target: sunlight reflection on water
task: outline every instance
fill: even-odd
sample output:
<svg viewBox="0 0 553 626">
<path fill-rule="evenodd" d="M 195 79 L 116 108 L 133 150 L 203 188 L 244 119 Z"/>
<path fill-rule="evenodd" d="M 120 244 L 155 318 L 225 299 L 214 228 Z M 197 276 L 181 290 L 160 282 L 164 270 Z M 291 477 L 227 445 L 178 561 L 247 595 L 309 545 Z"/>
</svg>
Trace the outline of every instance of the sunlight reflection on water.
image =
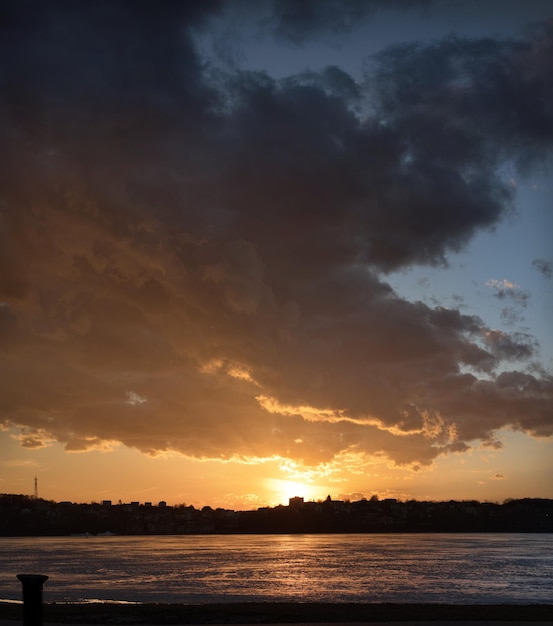
<svg viewBox="0 0 553 626">
<path fill-rule="evenodd" d="M 45 601 L 94 599 L 139 602 L 167 602 L 204 603 L 250 601 L 402 602 L 493 603 L 553 603 L 553 536 L 545 534 L 428 534 L 368 535 L 264 535 L 53 538 L 0 538 L 0 598 L 15 599 L 20 597 L 20 584 L 15 578 L 16 573 L 44 573 L 50 576 L 44 588 Z"/>
</svg>

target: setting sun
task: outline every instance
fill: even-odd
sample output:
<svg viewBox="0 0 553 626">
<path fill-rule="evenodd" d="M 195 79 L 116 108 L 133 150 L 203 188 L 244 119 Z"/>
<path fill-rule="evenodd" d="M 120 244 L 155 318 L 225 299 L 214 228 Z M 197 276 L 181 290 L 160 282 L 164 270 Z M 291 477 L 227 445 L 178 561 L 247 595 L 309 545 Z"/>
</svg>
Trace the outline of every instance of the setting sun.
<svg viewBox="0 0 553 626">
<path fill-rule="evenodd" d="M 553 125 L 550 108 L 553 28 L 550 2 L 487 0 L 485 11 L 467 9 L 464 2 L 241 1 L 201 2 L 106 0 L 66 2 L 27 0 L 4 2 L 0 101 L 0 338 L 0 493 L 34 494 L 64 502 L 141 502 L 252 510 L 301 498 L 305 501 L 380 499 L 472 499 L 498 501 L 510 498 L 553 497 L 553 345 L 550 320 L 553 307 L 552 196 Z"/>
<path fill-rule="evenodd" d="M 321 489 L 303 481 L 295 480 L 267 479 L 266 484 L 270 502 L 274 505 L 282 504 L 287 505 L 290 499 L 296 497 L 302 497 L 306 500 L 315 500 L 324 498 L 321 492 Z"/>
</svg>

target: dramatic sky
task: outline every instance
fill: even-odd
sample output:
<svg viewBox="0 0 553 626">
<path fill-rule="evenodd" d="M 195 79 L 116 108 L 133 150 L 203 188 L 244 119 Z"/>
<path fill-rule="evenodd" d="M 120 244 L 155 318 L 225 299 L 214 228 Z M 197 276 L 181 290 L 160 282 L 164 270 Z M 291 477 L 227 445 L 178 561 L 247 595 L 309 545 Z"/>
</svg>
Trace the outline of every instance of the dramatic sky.
<svg viewBox="0 0 553 626">
<path fill-rule="evenodd" d="M 0 493 L 32 493 L 36 475 L 41 498 L 72 501 L 131 500 L 245 508 L 282 503 L 295 494 L 309 499 L 379 497 L 494 500 L 553 496 L 553 6 L 550 0 L 296 0 L 1 0 L 0 13 Z"/>
</svg>

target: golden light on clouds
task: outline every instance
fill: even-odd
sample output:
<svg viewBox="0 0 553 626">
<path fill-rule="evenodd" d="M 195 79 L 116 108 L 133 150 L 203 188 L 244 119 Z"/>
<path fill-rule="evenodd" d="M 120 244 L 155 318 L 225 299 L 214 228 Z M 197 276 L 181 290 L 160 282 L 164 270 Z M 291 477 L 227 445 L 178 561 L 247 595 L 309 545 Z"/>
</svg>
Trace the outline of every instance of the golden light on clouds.
<svg viewBox="0 0 553 626">
<path fill-rule="evenodd" d="M 550 320 L 552 278 L 550 177 L 542 173 L 553 149 L 550 111 L 553 34 L 546 9 L 532 30 L 517 32 L 525 20 L 512 20 L 509 32 L 481 44 L 470 29 L 452 40 L 437 2 L 428 11 L 436 36 L 421 28 L 417 45 L 404 47 L 406 3 L 393 3 L 389 44 L 384 45 L 378 29 L 379 3 L 367 3 L 352 24 L 349 3 L 331 2 L 334 10 L 316 15 L 278 11 L 279 2 L 254 3 L 248 20 L 237 19 L 235 3 L 113 3 L 107 19 L 94 3 L 82 2 L 68 13 L 52 2 L 40 7 L 41 20 L 16 1 L 0 25 L 4 48 L 0 71 L 5 80 L 0 95 L 0 406 L 1 490 L 25 492 L 30 481 L 19 469 L 33 465 L 58 499 L 155 499 L 215 505 L 264 504 L 276 498 L 374 495 L 469 497 L 553 495 L 544 475 L 553 472 L 552 458 L 535 451 L 553 447 L 553 385 Z M 341 32 L 340 55 L 330 43 L 337 24 L 351 24 Z M 237 30 L 230 56 L 227 27 Z M 524 94 L 524 106 L 513 106 L 513 94 Z"/>
<path fill-rule="evenodd" d="M 343 411 L 330 409 L 321 409 L 310 406 L 301 406 L 283 405 L 274 398 L 262 395 L 255 397 L 261 407 L 270 413 L 275 413 L 283 415 L 300 415 L 306 420 L 316 422 L 318 421 L 335 422 L 349 420 L 343 416 Z"/>
</svg>

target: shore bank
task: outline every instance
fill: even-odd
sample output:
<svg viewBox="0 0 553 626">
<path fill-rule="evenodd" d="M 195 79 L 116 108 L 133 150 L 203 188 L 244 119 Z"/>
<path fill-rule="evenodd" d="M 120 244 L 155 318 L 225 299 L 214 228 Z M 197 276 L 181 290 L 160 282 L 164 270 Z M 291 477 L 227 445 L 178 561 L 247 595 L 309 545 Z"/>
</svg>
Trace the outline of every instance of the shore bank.
<svg viewBox="0 0 553 626">
<path fill-rule="evenodd" d="M 348 603 L 277 603 L 267 602 L 193 605 L 171 604 L 125 604 L 103 603 L 88 604 L 46 603 L 44 607 L 44 624 L 66 624 L 163 625 L 190 624 L 267 624 L 403 622 L 553 622 L 553 605 L 459 605 L 437 604 L 370 604 Z M 12 603 L 0 603 L 0 620 L 22 621 L 22 605 Z"/>
</svg>

